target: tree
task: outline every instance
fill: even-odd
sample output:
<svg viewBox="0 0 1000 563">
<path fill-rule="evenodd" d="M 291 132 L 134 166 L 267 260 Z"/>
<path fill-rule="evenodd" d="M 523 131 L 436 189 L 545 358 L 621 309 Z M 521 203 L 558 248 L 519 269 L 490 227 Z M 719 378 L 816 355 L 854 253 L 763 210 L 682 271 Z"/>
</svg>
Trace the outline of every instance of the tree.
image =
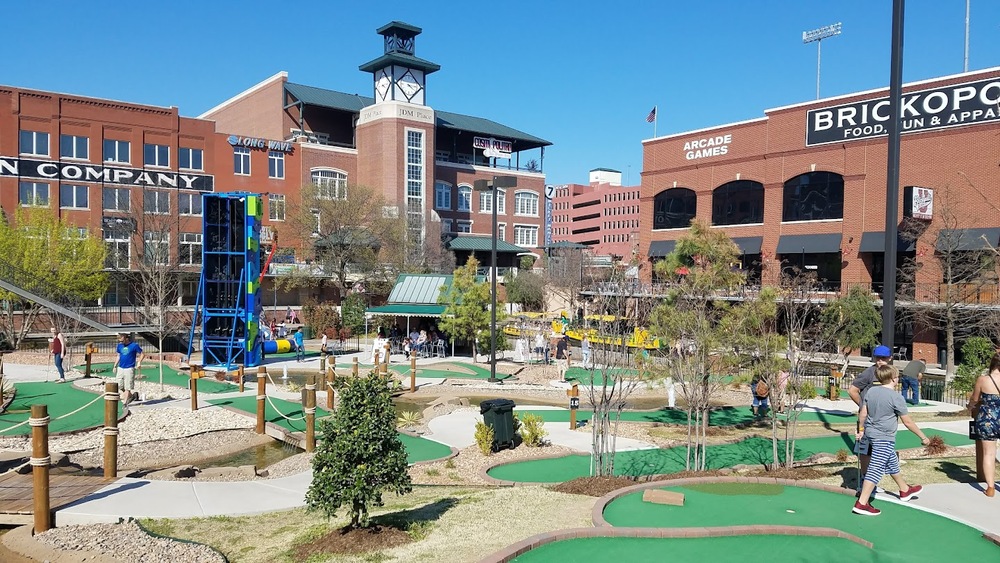
<svg viewBox="0 0 1000 563">
<path fill-rule="evenodd" d="M 562 300 L 571 311 L 577 310 L 575 305 L 582 288 L 590 283 L 585 268 L 585 256 L 581 249 L 555 249 L 551 253 L 545 265 L 545 275 L 549 292 Z"/>
<path fill-rule="evenodd" d="M 71 309 L 81 309 L 85 302 L 95 301 L 104 295 L 108 286 L 108 273 L 104 270 L 106 250 L 102 240 L 86 230 L 65 223 L 47 208 L 16 208 L 12 218 L 5 214 L 0 219 L 0 276 L 9 282 Z M 12 348 L 17 349 L 43 309 L 41 305 L 27 300 L 15 293 L 0 290 L 0 341 L 6 340 Z"/>
<path fill-rule="evenodd" d="M 967 339 L 962 345 L 963 361 L 958 367 L 956 375 L 950 385 L 956 391 L 964 393 L 971 393 L 979 376 L 985 373 L 993 356 L 996 352 L 996 348 L 992 341 L 985 337 L 978 336 Z"/>
<path fill-rule="evenodd" d="M 439 328 L 454 339 L 463 340 L 472 344 L 474 362 L 479 352 L 476 342 L 481 331 L 490 329 L 491 288 L 489 282 L 476 280 L 479 262 L 471 255 L 465 266 L 460 267 L 455 270 L 450 288 L 443 287 L 438 302 L 446 306 L 439 323 Z M 503 302 L 497 299 L 497 319 L 498 325 L 503 317 Z"/>
<path fill-rule="evenodd" d="M 297 272 L 282 279 L 281 283 L 286 287 L 314 286 L 329 281 L 335 287 L 341 299 L 354 282 L 364 282 L 367 287 L 386 286 L 393 282 L 403 263 L 404 230 L 402 220 L 390 211 L 380 193 L 368 187 L 355 185 L 348 187 L 335 184 L 311 185 L 302 187 L 302 203 L 288 212 L 286 225 L 293 237 L 306 243 L 305 255 L 323 269 L 321 277 L 312 271 Z"/>
<path fill-rule="evenodd" d="M 664 357 L 658 371 L 662 377 L 672 376 L 680 384 L 682 396 L 686 403 L 688 422 L 686 468 L 690 470 L 706 469 L 706 440 L 711 399 L 725 384 L 724 375 L 736 361 L 730 342 L 732 335 L 721 322 L 730 309 L 729 302 L 715 298 L 727 294 L 744 283 L 745 275 L 732 267 L 739 255 L 739 249 L 723 231 L 711 229 L 706 223 L 697 220 L 692 222 L 689 232 L 677 242 L 675 250 L 654 266 L 659 279 L 674 279 L 666 299 L 652 311 L 652 332 L 675 345 L 674 351 Z"/>
<path fill-rule="evenodd" d="M 881 317 L 870 290 L 858 285 L 850 287 L 848 294 L 828 303 L 822 314 L 822 325 L 826 331 L 826 340 L 836 342 L 844 357 L 841 373 L 846 374 L 850 354 L 863 348 L 876 346 L 882 328 Z"/>
<path fill-rule="evenodd" d="M 396 415 L 391 393 L 400 386 L 391 373 L 383 374 L 373 371 L 369 375 L 356 378 L 339 378 L 336 383 L 340 401 L 334 415 L 320 420 L 320 437 L 313 463 L 313 478 L 306 495 L 308 509 L 321 511 L 329 518 L 334 518 L 339 507 L 347 505 L 350 516 L 350 528 L 367 527 L 369 523 L 369 506 L 383 506 L 382 494 L 387 491 L 400 495 L 412 492 L 411 480 L 407 470 L 407 453 L 396 431 Z"/>
<path fill-rule="evenodd" d="M 343 325 L 349 328 L 353 333 L 357 333 L 361 332 L 365 325 L 365 317 L 366 305 L 364 295 L 352 292 L 343 299 L 341 305 L 341 317 Z"/>
<path fill-rule="evenodd" d="M 506 276 L 505 283 L 507 302 L 521 304 L 524 310 L 542 311 L 545 300 L 545 280 L 540 276 L 530 271 L 522 271 L 515 276 Z"/>
</svg>

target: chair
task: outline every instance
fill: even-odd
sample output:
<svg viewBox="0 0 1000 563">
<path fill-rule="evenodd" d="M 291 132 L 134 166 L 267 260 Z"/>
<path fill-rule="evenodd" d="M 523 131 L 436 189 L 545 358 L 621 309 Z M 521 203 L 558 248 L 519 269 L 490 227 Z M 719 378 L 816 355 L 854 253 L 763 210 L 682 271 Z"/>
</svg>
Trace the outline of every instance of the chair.
<svg viewBox="0 0 1000 563">
<path fill-rule="evenodd" d="M 893 359 L 898 360 L 906 360 L 906 356 L 908 351 L 908 348 L 904 346 L 900 346 L 897 351 L 892 355 Z"/>
<path fill-rule="evenodd" d="M 435 352 L 437 357 L 441 358 L 445 358 L 447 355 L 445 343 L 443 339 L 438 339 L 435 343 Z"/>
</svg>

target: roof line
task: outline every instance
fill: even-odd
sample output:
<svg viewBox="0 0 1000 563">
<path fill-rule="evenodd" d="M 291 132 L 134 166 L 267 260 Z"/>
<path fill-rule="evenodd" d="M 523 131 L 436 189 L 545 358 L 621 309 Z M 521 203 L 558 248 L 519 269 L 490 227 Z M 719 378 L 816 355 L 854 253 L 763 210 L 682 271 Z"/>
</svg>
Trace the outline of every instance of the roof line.
<svg viewBox="0 0 1000 563">
<path fill-rule="evenodd" d="M 655 141 L 685 136 L 708 131 L 752 123 L 761 121 L 765 121 L 769 118 L 766 116 L 742 121 L 735 122 L 707 127 L 705 128 L 688 131 L 646 139 L 641 141 L 642 144 Z"/>
<path fill-rule="evenodd" d="M 249 88 L 226 100 L 199 115 L 198 119 L 211 119 L 206 116 L 222 109 L 227 106 L 236 102 L 263 88 L 276 80 L 284 79 L 287 80 L 288 75 L 287 71 L 279 71 L 279 72 Z"/>
</svg>

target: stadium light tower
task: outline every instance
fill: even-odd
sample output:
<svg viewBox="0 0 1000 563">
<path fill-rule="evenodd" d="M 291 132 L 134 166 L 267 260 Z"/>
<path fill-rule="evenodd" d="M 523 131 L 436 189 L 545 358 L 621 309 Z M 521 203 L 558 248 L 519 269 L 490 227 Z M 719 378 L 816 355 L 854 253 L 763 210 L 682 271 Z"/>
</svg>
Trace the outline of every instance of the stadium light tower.
<svg viewBox="0 0 1000 563">
<path fill-rule="evenodd" d="M 834 24 L 809 31 L 804 31 L 802 35 L 802 40 L 804 44 L 815 42 L 817 43 L 817 68 L 816 91 L 816 98 L 820 99 L 820 74 L 821 52 L 821 40 L 841 34 L 841 30 L 842 24 L 839 22 Z"/>
</svg>

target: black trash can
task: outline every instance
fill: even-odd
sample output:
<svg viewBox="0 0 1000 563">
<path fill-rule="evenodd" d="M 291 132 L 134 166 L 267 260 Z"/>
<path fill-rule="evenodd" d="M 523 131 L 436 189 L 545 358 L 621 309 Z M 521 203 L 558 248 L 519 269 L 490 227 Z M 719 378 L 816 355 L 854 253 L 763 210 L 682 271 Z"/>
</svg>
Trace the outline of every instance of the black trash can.
<svg viewBox="0 0 1000 563">
<path fill-rule="evenodd" d="M 503 447 L 513 448 L 514 444 L 514 433 L 513 410 L 516 405 L 511 399 L 492 399 L 481 402 L 480 407 L 484 419 L 484 423 L 493 430 L 493 450 L 496 451 Z"/>
</svg>

